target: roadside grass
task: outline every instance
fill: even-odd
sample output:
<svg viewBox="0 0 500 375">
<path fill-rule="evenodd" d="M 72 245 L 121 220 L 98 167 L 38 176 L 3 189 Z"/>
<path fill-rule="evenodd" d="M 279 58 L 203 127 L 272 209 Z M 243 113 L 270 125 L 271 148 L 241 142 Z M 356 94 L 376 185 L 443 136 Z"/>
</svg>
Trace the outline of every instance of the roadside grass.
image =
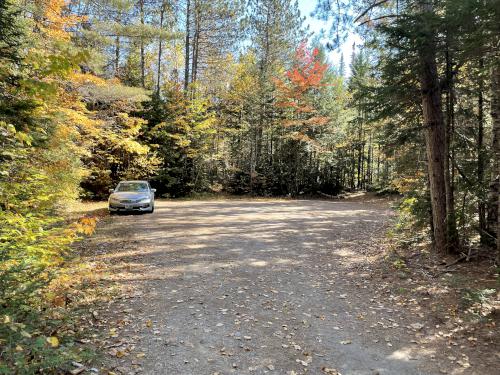
<svg viewBox="0 0 500 375">
<path fill-rule="evenodd" d="M 107 201 L 73 201 L 63 208 L 62 214 L 70 221 L 75 220 L 82 217 L 95 217 L 102 218 L 108 216 L 108 212 L 107 208 L 108 206 Z"/>
</svg>

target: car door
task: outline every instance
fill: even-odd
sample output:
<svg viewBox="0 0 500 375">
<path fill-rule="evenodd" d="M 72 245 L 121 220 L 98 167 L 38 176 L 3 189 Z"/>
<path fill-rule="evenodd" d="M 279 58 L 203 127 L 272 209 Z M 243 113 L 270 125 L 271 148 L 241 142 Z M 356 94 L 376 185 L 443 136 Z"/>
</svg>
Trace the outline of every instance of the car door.
<svg viewBox="0 0 500 375">
<path fill-rule="evenodd" d="M 150 197 L 152 203 L 154 203 L 154 194 L 153 189 L 152 189 L 150 184 L 149 183 L 148 181 L 148 185 Z"/>
</svg>

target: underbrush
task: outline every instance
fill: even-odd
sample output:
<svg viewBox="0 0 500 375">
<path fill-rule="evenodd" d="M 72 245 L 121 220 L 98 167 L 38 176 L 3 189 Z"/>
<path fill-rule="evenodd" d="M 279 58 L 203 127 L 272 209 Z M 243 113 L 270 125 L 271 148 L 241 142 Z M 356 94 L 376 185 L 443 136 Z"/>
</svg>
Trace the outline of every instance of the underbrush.
<svg viewBox="0 0 500 375">
<path fill-rule="evenodd" d="M 384 274 L 411 281 L 413 292 L 409 291 L 408 296 L 423 292 L 429 306 L 435 312 L 443 311 L 439 319 L 452 319 L 459 324 L 472 324 L 486 327 L 497 324 L 500 307 L 500 288 L 499 269 L 495 268 L 490 249 L 469 242 L 461 254 L 441 254 L 433 251 L 429 227 L 429 203 L 424 194 L 416 190 L 398 202 L 395 207 L 398 214 L 387 234 L 389 246 L 383 262 Z M 395 287 L 394 292 L 400 292 L 400 288 Z M 472 256 L 464 256 L 464 252 Z"/>
<path fill-rule="evenodd" d="M 83 332 L 83 327 L 79 325 L 79 317 L 82 309 L 100 297 L 98 288 L 94 288 L 98 282 L 95 271 L 100 265 L 82 263 L 76 254 L 71 251 L 71 245 L 82 237 L 93 233 L 96 223 L 96 218 L 86 217 L 70 224 L 51 216 L 17 215 L 12 212 L 0 212 L 0 374 L 62 373 L 72 361 L 86 361 L 93 355 L 92 351 L 86 349 L 75 341 Z"/>
<path fill-rule="evenodd" d="M 468 316 L 477 320 L 483 321 L 492 315 L 495 314 L 498 307 L 496 299 L 497 295 L 497 290 L 494 288 L 480 288 L 472 289 L 464 288 L 461 294 L 461 310 L 467 313 Z"/>
</svg>

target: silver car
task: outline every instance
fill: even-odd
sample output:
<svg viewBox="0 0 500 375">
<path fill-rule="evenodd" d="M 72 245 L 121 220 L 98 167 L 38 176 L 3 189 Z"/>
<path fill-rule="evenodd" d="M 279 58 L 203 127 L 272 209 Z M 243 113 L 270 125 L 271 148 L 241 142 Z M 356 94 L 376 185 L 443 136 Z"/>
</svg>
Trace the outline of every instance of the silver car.
<svg viewBox="0 0 500 375">
<path fill-rule="evenodd" d="M 156 190 L 151 188 L 149 182 L 145 181 L 121 181 L 116 187 L 115 189 L 110 189 L 110 195 L 108 201 L 110 214 L 121 212 L 141 212 L 154 213 L 154 194 Z"/>
</svg>

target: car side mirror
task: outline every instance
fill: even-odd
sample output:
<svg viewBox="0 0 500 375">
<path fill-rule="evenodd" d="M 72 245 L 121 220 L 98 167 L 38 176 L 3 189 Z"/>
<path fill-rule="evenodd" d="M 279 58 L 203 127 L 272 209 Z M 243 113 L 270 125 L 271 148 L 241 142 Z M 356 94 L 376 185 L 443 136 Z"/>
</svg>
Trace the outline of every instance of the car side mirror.
<svg viewBox="0 0 500 375">
<path fill-rule="evenodd" d="M 109 193 L 114 193 L 114 189 L 109 189 Z"/>
<path fill-rule="evenodd" d="M 156 191 L 156 189 L 151 189 L 151 190 L 154 194 Z"/>
</svg>

